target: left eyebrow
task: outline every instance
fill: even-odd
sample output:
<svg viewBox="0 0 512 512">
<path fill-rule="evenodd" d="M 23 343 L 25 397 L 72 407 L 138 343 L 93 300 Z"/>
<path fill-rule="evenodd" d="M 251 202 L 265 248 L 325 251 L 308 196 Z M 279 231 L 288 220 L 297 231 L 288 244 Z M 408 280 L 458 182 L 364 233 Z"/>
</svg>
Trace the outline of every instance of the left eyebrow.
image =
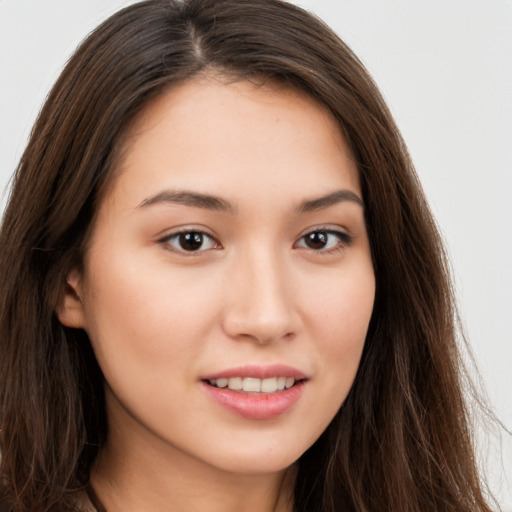
<svg viewBox="0 0 512 512">
<path fill-rule="evenodd" d="M 232 214 L 236 213 L 236 208 L 233 204 L 226 200 L 216 196 L 189 191 L 184 191 L 166 190 L 144 200 L 138 205 L 139 209 L 157 204 L 182 204 L 186 206 L 224 212 Z"/>
<path fill-rule="evenodd" d="M 360 197 L 352 191 L 343 189 L 345 190 L 338 190 L 321 197 L 310 200 L 303 201 L 298 205 L 297 210 L 300 213 L 308 213 L 327 208 L 336 204 L 349 201 L 356 204 L 364 208 L 364 203 Z"/>
</svg>

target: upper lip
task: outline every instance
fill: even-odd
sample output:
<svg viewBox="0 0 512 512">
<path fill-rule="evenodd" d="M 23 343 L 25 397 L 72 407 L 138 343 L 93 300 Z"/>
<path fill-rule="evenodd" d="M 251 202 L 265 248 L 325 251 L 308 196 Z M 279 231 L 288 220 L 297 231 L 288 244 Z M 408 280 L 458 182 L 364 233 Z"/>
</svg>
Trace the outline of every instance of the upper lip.
<svg viewBox="0 0 512 512">
<path fill-rule="evenodd" d="M 206 375 L 201 380 L 211 380 L 223 378 L 246 377 L 263 379 L 277 377 L 288 377 L 297 380 L 307 379 L 307 375 L 295 368 L 287 365 L 279 364 L 272 364 L 270 365 L 246 365 L 227 369 L 214 373 Z"/>
</svg>

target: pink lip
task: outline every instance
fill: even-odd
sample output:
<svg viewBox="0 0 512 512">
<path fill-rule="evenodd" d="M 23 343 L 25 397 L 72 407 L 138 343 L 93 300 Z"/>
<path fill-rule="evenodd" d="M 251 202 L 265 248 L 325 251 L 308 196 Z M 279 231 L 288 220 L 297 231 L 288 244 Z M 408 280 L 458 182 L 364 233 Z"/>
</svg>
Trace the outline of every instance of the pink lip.
<svg viewBox="0 0 512 512">
<path fill-rule="evenodd" d="M 214 373 L 206 375 L 201 379 L 201 383 L 210 397 L 229 410 L 245 418 L 255 420 L 268 420 L 276 418 L 284 413 L 294 405 L 301 396 L 308 378 L 306 374 L 291 366 L 280 364 L 272 364 L 268 365 L 246 365 L 227 369 Z M 265 394 L 253 394 L 230 390 L 226 388 L 217 388 L 208 384 L 209 380 L 224 378 L 227 379 L 235 377 L 246 377 L 263 379 L 267 378 L 280 377 L 294 378 L 297 382 L 290 388 L 273 393 Z"/>
<path fill-rule="evenodd" d="M 291 408 L 298 400 L 301 396 L 307 381 L 302 380 L 298 382 L 290 388 L 279 392 L 268 394 L 251 394 L 230 390 L 226 388 L 216 388 L 203 381 L 202 384 L 205 390 L 215 401 L 229 410 L 245 418 L 253 420 L 268 420 L 277 418 Z M 236 375 L 248 376 L 247 374 L 243 374 L 237 373 Z"/>
<path fill-rule="evenodd" d="M 210 380 L 222 378 L 247 377 L 263 379 L 277 377 L 287 377 L 299 380 L 306 379 L 307 377 L 304 373 L 290 366 L 279 364 L 274 364 L 265 366 L 253 365 L 247 365 L 228 369 L 202 377 L 202 380 Z"/>
</svg>

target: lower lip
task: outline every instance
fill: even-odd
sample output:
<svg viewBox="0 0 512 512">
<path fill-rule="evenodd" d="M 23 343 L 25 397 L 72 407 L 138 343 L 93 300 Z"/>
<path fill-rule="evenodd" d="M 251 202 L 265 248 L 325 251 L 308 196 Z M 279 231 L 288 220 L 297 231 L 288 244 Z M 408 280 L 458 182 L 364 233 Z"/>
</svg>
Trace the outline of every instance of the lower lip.
<svg viewBox="0 0 512 512">
<path fill-rule="evenodd" d="M 263 394 L 252 394 L 234 391 L 224 388 L 216 388 L 204 382 L 202 383 L 206 391 L 216 402 L 239 415 L 245 418 L 253 420 L 268 420 L 277 418 L 291 408 L 298 400 L 302 394 L 305 385 L 305 381 L 300 381 L 290 388 L 275 393 Z"/>
</svg>

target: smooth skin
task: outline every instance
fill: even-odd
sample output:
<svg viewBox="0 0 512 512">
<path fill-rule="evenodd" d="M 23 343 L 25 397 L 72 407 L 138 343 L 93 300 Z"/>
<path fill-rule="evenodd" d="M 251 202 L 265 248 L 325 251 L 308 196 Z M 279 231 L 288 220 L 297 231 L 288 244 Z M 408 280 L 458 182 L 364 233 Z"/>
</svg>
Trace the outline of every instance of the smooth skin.
<svg viewBox="0 0 512 512">
<path fill-rule="evenodd" d="M 325 430 L 348 394 L 357 370 L 374 302 L 375 282 L 357 168 L 334 120 L 321 106 L 307 96 L 278 85 L 260 85 L 208 75 L 171 89 L 148 106 L 129 128 L 116 174 L 97 211 L 83 269 L 71 272 L 58 312 L 62 324 L 86 330 L 105 378 L 109 436 L 94 468 L 91 481 L 108 511 L 290 512 L 296 461 Z M 246 419 L 216 402 L 205 390 L 204 376 L 245 365 L 286 364 L 308 376 L 300 399 L 276 419 L 264 420 Z"/>
</svg>

